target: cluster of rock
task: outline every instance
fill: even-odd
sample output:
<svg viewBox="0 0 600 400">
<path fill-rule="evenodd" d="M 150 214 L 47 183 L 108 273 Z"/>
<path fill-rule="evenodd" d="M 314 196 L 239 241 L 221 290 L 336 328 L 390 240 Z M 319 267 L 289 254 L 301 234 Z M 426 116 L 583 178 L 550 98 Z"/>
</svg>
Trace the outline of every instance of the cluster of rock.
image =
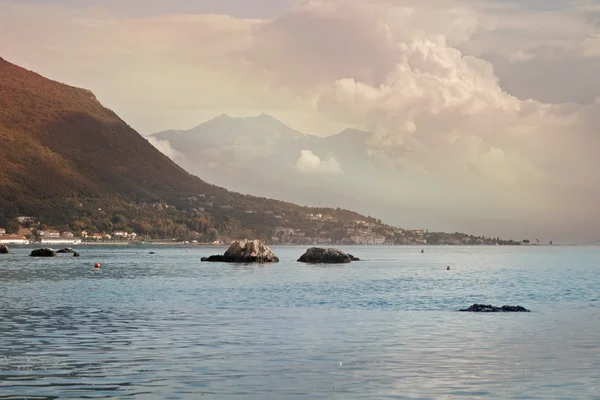
<svg viewBox="0 0 600 400">
<path fill-rule="evenodd" d="M 352 261 L 360 261 L 360 259 L 350 254 L 344 252 L 340 250 L 332 248 L 318 248 L 314 247 L 307 250 L 297 261 L 300 262 L 307 263 L 318 264 L 322 263 L 327 264 L 350 263 Z"/>
<path fill-rule="evenodd" d="M 202 258 L 202 261 L 215 262 L 240 263 L 274 263 L 279 262 L 279 259 L 269 247 L 257 240 L 243 240 L 233 242 L 226 252 L 222 255 L 216 255 Z M 334 264 L 349 263 L 352 261 L 360 261 L 360 259 L 340 250 L 332 248 L 318 248 L 314 247 L 307 250 L 297 261 L 300 262 L 314 264 Z M 470 308 L 458 310 L 462 312 L 529 312 L 531 311 L 521 306 L 515 306 L 505 305 L 501 307 L 481 304 L 473 304 Z M 76 258 L 80 255 L 71 248 L 65 248 L 55 251 L 49 248 L 34 249 L 29 256 L 34 257 L 55 257 L 58 253 L 65 254 L 73 254 Z M 0 245 L 0 254 L 6 254 L 10 252 L 6 245 Z"/>
<path fill-rule="evenodd" d="M 54 250 L 49 248 L 39 248 L 41 249 L 36 249 L 31 251 L 30 256 L 33 257 L 54 257 L 58 254 L 73 254 L 74 257 L 79 257 L 80 255 L 72 249 L 70 248 L 64 248 L 57 251 Z"/>
<path fill-rule="evenodd" d="M 227 251 L 222 255 L 215 255 L 208 257 L 203 257 L 201 261 L 214 262 L 243 263 L 274 263 L 279 262 L 279 259 L 268 246 L 257 240 L 244 240 L 233 242 Z M 339 263 L 348 263 L 352 261 L 359 261 L 359 259 L 338 249 L 310 248 L 297 260 L 300 262 L 317 264 L 318 263 L 330 264 Z"/>
<path fill-rule="evenodd" d="M 492 306 L 492 305 L 477 304 L 473 304 L 473 305 L 466 309 L 458 310 L 464 312 L 530 312 L 530 310 L 520 306 L 515 306 L 505 305 L 501 307 Z"/>
</svg>

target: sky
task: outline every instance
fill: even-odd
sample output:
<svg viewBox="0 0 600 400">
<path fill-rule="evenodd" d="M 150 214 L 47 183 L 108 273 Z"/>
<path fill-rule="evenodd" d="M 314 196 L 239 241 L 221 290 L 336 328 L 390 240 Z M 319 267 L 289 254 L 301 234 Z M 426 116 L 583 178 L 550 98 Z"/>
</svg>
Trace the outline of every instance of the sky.
<svg viewBox="0 0 600 400">
<path fill-rule="evenodd" d="M 325 136 L 349 127 L 371 131 L 369 152 L 398 172 L 399 182 L 421 182 L 418 186 L 408 183 L 404 190 L 417 196 L 413 207 L 423 213 L 431 212 L 447 222 L 469 217 L 471 230 L 490 232 L 499 224 L 499 234 L 514 235 L 527 229 L 540 231 L 542 238 L 570 240 L 599 239 L 600 159 L 600 5 L 597 1 L 391 0 L 128 0 L 0 0 L 0 56 L 56 80 L 91 89 L 103 104 L 112 109 L 143 135 L 167 129 L 187 129 L 221 113 L 242 116 L 269 113 L 297 130 Z M 381 214 L 394 215 L 387 204 Z M 480 199 L 478 205 L 464 199 Z"/>
</svg>

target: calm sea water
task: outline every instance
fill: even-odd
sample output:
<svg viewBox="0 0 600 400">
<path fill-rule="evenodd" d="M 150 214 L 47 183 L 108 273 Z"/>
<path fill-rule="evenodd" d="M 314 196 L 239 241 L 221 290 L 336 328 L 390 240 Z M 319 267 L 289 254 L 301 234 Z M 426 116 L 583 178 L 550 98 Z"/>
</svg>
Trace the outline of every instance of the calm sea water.
<svg viewBox="0 0 600 400">
<path fill-rule="evenodd" d="M 299 247 L 274 247 L 283 262 L 268 266 L 200 263 L 200 257 L 225 251 L 221 248 L 183 247 L 80 247 L 81 258 L 28 259 L 29 248 L 13 248 L 14 254 L 0 257 L 0 398 L 274 399 L 417 399 L 474 398 L 565 399 L 600 398 L 600 247 L 426 247 L 424 255 L 416 247 L 353 247 L 347 249 L 366 261 L 342 266 L 308 266 L 294 262 L 305 250 Z M 532 313 L 481 314 L 461 313 L 456 311 L 477 302 L 519 305 L 532 309 Z M 100 272 L 93 269 L 95 261 L 104 265 Z"/>
</svg>

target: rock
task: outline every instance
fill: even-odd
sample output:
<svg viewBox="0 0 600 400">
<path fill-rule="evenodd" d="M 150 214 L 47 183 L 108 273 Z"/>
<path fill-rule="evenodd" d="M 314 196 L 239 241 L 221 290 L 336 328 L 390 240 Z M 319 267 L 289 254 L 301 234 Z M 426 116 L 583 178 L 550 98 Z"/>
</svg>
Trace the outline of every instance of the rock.
<svg viewBox="0 0 600 400">
<path fill-rule="evenodd" d="M 73 252 L 73 256 L 76 257 L 80 257 L 80 254 L 77 252 Z"/>
<path fill-rule="evenodd" d="M 65 254 L 68 253 L 75 253 L 73 249 L 71 248 L 65 248 L 58 250 L 57 253 Z"/>
<path fill-rule="evenodd" d="M 0 245 L 0 254 L 7 254 L 9 253 L 9 249 L 8 246 L 4 245 Z"/>
<path fill-rule="evenodd" d="M 359 261 L 361 260 L 350 254 L 344 252 L 340 250 L 332 248 L 318 248 L 314 247 L 307 250 L 298 260 L 298 262 L 311 263 L 324 263 L 328 264 L 343 263 L 349 263 L 352 261 Z"/>
<path fill-rule="evenodd" d="M 38 249 L 32 250 L 32 251 L 30 255 L 32 257 L 55 257 L 57 253 L 53 250 L 49 248 L 40 248 L 42 249 Z"/>
<path fill-rule="evenodd" d="M 501 307 L 498 307 L 490 305 L 474 304 L 467 309 L 462 309 L 459 311 L 466 312 L 530 312 L 530 310 L 520 306 L 515 306 L 505 305 Z"/>
<path fill-rule="evenodd" d="M 202 261 L 215 262 L 242 263 L 272 263 L 279 262 L 279 259 L 268 246 L 257 240 L 248 241 L 247 240 L 233 242 L 227 251 L 222 255 L 215 255 L 208 257 L 201 258 Z"/>
</svg>

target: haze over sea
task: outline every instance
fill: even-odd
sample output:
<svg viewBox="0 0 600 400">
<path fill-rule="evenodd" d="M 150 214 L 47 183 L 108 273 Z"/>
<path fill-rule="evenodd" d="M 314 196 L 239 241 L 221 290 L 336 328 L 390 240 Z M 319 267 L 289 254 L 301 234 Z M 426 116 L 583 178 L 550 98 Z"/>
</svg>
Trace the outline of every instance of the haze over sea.
<svg viewBox="0 0 600 400">
<path fill-rule="evenodd" d="M 365 261 L 339 266 L 309 266 L 295 262 L 305 247 L 273 247 L 282 262 L 268 266 L 201 263 L 199 257 L 224 252 L 223 248 L 159 246 L 149 247 L 80 247 L 81 258 L 32 259 L 27 257 L 32 247 L 11 248 L 14 254 L 0 257 L 0 398 L 50 398 L 241 399 L 388 399 L 470 398 L 572 399 L 600 398 L 600 247 L 426 247 L 423 255 L 417 247 L 351 247 L 346 249 Z M 456 312 L 474 303 L 523 305 L 533 312 L 480 314 Z M 98 272 L 92 268 L 95 261 L 104 265 Z"/>
</svg>

